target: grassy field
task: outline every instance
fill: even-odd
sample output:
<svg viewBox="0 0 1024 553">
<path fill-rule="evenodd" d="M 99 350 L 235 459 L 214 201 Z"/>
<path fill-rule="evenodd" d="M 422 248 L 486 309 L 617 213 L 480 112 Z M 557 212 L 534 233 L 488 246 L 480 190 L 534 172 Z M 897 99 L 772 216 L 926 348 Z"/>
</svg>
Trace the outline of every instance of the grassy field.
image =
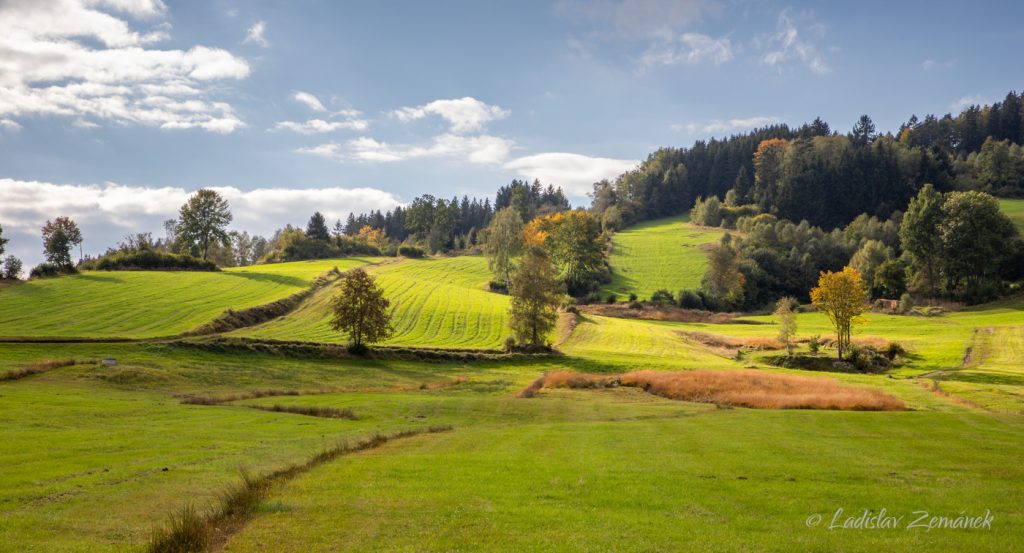
<svg viewBox="0 0 1024 553">
<path fill-rule="evenodd" d="M 965 549 L 1004 550 L 1021 541 L 1024 510 L 1017 489 L 1024 473 L 1017 460 L 1024 452 L 1024 425 L 1019 417 L 987 414 L 881 375 L 859 377 L 864 385 L 882 385 L 914 404 L 914 412 L 892 413 L 733 410 L 658 398 L 633 389 L 583 391 L 551 390 L 527 400 L 513 394 L 544 370 L 581 367 L 571 358 L 532 362 L 493 362 L 469 365 L 406 362 L 294 360 L 251 354 L 205 353 L 178 347 L 138 344 L 77 344 L 61 352 L 79 358 L 118 357 L 119 367 L 72 366 L 0 385 L 0 422 L 8 431 L 0 451 L 0 551 L 138 551 L 171 510 L 192 503 L 205 508 L 236 478 L 240 466 L 261 474 L 303 460 L 341 439 L 445 423 L 455 428 L 451 433 L 417 437 L 337 460 L 275 487 L 253 520 L 230 539 L 226 551 L 523 551 L 791 550 L 906 551 Z M 836 532 L 804 525 L 810 515 L 884 508 L 902 515 L 921 509 L 946 515 L 990 509 L 997 517 L 992 531 Z M 182 405 L 175 396 L 187 393 L 217 394 L 267 388 L 334 392 L 249 400 L 218 406 Z M 252 409 L 248 406 L 277 404 L 349 408 L 358 420 L 326 419 Z M 1 367 L 52 356 L 52 346 L 0 344 Z M 605 360 L 623 369 L 644 362 L 640 352 L 631 359 Z"/>
<path fill-rule="evenodd" d="M 483 257 L 456 257 L 438 259 L 408 260 L 370 268 L 391 304 L 395 333 L 385 344 L 415 346 L 473 348 L 498 348 L 509 333 L 507 326 L 508 296 L 488 292 L 485 287 L 490 275 Z M 330 329 L 329 301 L 337 291 L 331 287 L 322 290 L 293 313 L 260 326 L 235 331 L 235 335 L 262 338 L 344 343 L 348 336 Z"/>
<path fill-rule="evenodd" d="M 723 231 L 692 226 L 688 222 L 688 215 L 642 223 L 615 234 L 610 259 L 612 270 L 612 281 L 604 288 L 604 292 L 617 294 L 622 302 L 632 292 L 642 299 L 649 298 L 652 293 L 660 289 L 668 289 L 674 296 L 681 289 L 694 289 L 699 287 L 707 266 L 705 247 L 720 240 Z"/>
<path fill-rule="evenodd" d="M 228 308 L 245 308 L 274 301 L 305 288 L 315 276 L 335 266 L 344 269 L 365 264 L 373 259 L 352 259 L 260 265 L 214 273 L 196 272 L 87 272 L 74 276 L 30 281 L 0 290 L 0 337 L 104 337 L 145 338 L 174 335 L 191 329 L 214 318 Z"/>
<path fill-rule="evenodd" d="M 853 340 L 900 343 L 910 351 L 900 366 L 886 374 L 813 373 L 817 377 L 880 390 L 905 402 L 908 411 L 884 412 L 743 409 L 664 399 L 635 388 L 542 390 L 530 399 L 516 394 L 544 373 L 557 370 L 620 373 L 642 369 L 730 371 L 744 367 L 807 376 L 808 372 L 767 366 L 765 359 L 779 351 L 736 350 L 714 343 L 768 343 L 778 332 L 772 316 L 749 316 L 726 324 L 655 322 L 588 315 L 563 319 L 558 356 L 467 363 L 309 358 L 154 343 L 0 344 L 0 374 L 46 359 L 73 358 L 83 362 L 0 383 L 0 551 L 144 551 L 152 531 L 187 504 L 206 510 L 238 479 L 240 467 L 260 475 L 308 460 L 341 441 L 439 425 L 452 425 L 452 432 L 420 435 L 333 460 L 273 486 L 251 520 L 229 538 L 225 551 L 892 551 L 1017 551 L 1024 543 L 1024 363 L 1024 297 L 930 317 L 871 314 Z M 394 304 L 395 345 L 497 347 L 506 334 L 507 297 L 486 291 L 487 265 L 478 256 L 421 260 L 390 260 L 369 268 Z M 48 312 L 23 334 L 99 330 L 100 335 L 159 335 L 203 322 L 194 312 L 183 322 L 166 296 L 115 319 L 104 315 L 147 289 L 131 282 L 149 276 L 183 278 L 195 273 L 95 273 L 123 281 L 104 287 L 81 277 L 40 281 L 75 299 L 83 288 L 93 300 L 93 327 Z M 300 289 L 326 269 L 377 261 L 368 259 L 260 266 L 217 273 L 200 295 L 186 286 L 173 291 L 181 299 L 224 293 L 205 307 L 204 318 L 257 299 L 256 285 L 274 284 L 270 298 Z M 326 324 L 329 288 L 315 294 L 290 315 L 236 334 L 269 338 L 343 342 Z M 905 529 L 919 510 L 938 516 L 993 514 L 991 530 Z M 882 509 L 904 518 L 899 530 L 827 529 L 839 508 L 849 516 Z M 798 315 L 798 339 L 832 334 L 829 322 L 817 312 Z M 208 405 L 182 404 L 183 397 L 223 397 L 267 390 L 295 393 Z M 355 420 L 323 418 L 257 408 L 352 410 Z M 5 304 L 11 291 L 17 299 L 33 283 L 0 290 L 0 306 L 32 304 Z M 811 516 L 822 515 L 820 526 L 807 527 Z M 91 362 L 116 357 L 116 367 Z"/>
<path fill-rule="evenodd" d="M 999 199 L 1001 210 L 1015 222 L 1019 230 L 1024 234 L 1024 199 Z"/>
</svg>

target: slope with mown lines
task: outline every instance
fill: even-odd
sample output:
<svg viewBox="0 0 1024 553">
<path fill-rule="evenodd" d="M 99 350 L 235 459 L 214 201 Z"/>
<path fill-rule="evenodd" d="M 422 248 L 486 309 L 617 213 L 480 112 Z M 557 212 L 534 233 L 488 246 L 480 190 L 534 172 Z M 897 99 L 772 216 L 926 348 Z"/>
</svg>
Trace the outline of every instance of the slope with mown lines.
<svg viewBox="0 0 1024 553">
<path fill-rule="evenodd" d="M 1014 222 L 1021 233 L 1024 233 L 1024 199 L 999 199 L 1000 209 L 1005 214 Z"/>
<path fill-rule="evenodd" d="M 80 338 L 149 338 L 175 335 L 195 328 L 214 319 L 227 309 L 243 309 L 276 301 L 307 287 L 316 275 L 337 265 L 342 270 L 370 262 L 363 259 L 338 259 L 322 261 L 251 266 L 222 272 L 92 271 L 70 276 L 29 281 L 0 290 L 0 337 Z"/>
<path fill-rule="evenodd" d="M 659 289 L 666 289 L 675 295 L 680 289 L 698 289 L 708 265 L 705 247 L 720 240 L 724 232 L 720 230 L 690 225 L 688 215 L 683 216 L 645 222 L 616 233 L 612 239 L 612 250 L 609 262 L 612 269 L 612 281 L 604 287 L 603 293 L 617 293 L 619 301 L 625 301 L 629 293 L 635 293 L 643 300 Z"/>
<path fill-rule="evenodd" d="M 394 336 L 382 344 L 428 347 L 497 348 L 509 333 L 507 328 L 509 297 L 487 291 L 484 287 L 491 276 L 482 257 L 465 256 L 439 259 L 410 260 L 369 268 L 392 305 L 392 323 L 395 330 Z M 330 328 L 330 303 L 337 287 L 331 286 L 316 293 L 294 312 L 265 324 L 237 331 L 230 335 L 258 338 L 338 343 L 347 342 L 347 336 Z"/>
</svg>

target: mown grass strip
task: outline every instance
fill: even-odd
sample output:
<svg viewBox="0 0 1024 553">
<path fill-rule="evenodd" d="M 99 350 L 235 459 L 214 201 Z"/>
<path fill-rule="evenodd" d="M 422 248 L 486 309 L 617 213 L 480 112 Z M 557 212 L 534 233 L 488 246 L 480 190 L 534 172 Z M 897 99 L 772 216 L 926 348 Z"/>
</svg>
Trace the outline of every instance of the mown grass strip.
<svg viewBox="0 0 1024 553">
<path fill-rule="evenodd" d="M 271 488 L 339 457 L 379 447 L 391 441 L 427 433 L 438 433 L 452 430 L 451 426 L 432 426 L 427 428 L 406 430 L 390 434 L 376 434 L 354 443 L 345 440 L 315 455 L 304 463 L 292 465 L 256 478 L 246 471 L 242 471 L 240 481 L 220 494 L 219 504 L 206 513 L 201 513 L 192 505 L 187 506 L 170 516 L 166 527 L 154 530 L 146 551 L 152 553 L 196 553 L 218 550 L 254 516 L 260 505 L 269 495 Z"/>
</svg>

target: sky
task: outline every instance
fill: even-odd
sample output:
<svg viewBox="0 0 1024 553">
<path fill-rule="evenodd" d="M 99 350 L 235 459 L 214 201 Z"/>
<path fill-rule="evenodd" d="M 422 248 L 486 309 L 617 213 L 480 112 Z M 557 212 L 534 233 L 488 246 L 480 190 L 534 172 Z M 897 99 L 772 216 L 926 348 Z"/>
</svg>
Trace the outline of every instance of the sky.
<svg viewBox="0 0 1024 553">
<path fill-rule="evenodd" d="M 9 251 L 31 266 L 42 260 L 39 227 L 54 216 L 72 216 L 82 226 L 86 253 L 98 254 L 132 231 L 162 232 L 162 221 L 172 217 L 191 192 L 208 186 L 226 195 L 235 213 L 234 229 L 267 235 L 287 223 L 302 225 L 316 209 L 333 221 L 350 213 L 405 205 L 418 195 L 488 197 L 513 178 L 537 179 L 563 188 L 575 205 L 585 205 L 592 182 L 628 171 L 659 146 L 691 146 L 695 140 L 722 137 L 774 122 L 798 125 L 820 116 L 837 130 L 847 131 L 861 114 L 870 114 L 880 131 L 894 130 L 913 114 L 957 112 L 964 105 L 990 103 L 1022 87 L 1019 54 L 1024 38 L 1024 2 L 958 2 L 792 2 L 721 0 L 602 0 L 389 2 L 189 0 L 0 0 L 0 220 Z"/>
</svg>

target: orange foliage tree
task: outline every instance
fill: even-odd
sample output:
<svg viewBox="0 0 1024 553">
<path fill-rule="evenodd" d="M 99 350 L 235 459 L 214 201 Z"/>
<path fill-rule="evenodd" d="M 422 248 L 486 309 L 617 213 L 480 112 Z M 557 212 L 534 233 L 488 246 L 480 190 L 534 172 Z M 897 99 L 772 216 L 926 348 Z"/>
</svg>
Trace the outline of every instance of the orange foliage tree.
<svg viewBox="0 0 1024 553">
<path fill-rule="evenodd" d="M 825 312 L 836 331 L 838 356 L 841 360 L 851 341 L 851 328 L 864 321 L 861 317 L 867 306 L 867 295 L 860 272 L 848 266 L 839 272 L 824 272 L 820 274 L 818 286 L 810 291 L 812 303 L 820 310 Z"/>
</svg>

